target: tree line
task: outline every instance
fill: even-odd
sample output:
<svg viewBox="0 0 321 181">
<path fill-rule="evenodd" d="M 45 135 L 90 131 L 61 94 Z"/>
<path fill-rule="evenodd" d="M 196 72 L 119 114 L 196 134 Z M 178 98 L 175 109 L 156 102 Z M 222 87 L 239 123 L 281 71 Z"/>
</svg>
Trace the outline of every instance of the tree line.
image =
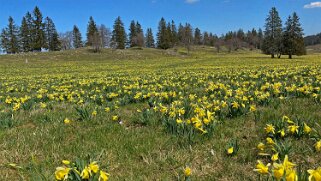
<svg viewBox="0 0 321 181">
<path fill-rule="evenodd" d="M 219 53 L 224 46 L 229 52 L 236 51 L 241 48 L 257 49 L 261 49 L 263 53 L 268 54 L 273 58 L 276 56 L 280 58 L 282 54 L 287 54 L 291 59 L 293 55 L 302 55 L 306 53 L 304 44 L 303 31 L 297 14 L 295 13 L 288 17 L 284 28 L 282 25 L 282 21 L 275 7 L 272 8 L 266 20 L 265 26 L 265 30 L 259 29 L 255 29 L 245 32 L 241 29 L 234 31 L 230 31 L 220 36 L 214 34 L 206 31 L 202 32 L 199 28 L 193 28 L 191 24 L 187 23 L 183 24 L 181 23 L 177 26 L 173 20 L 167 22 L 163 17 L 158 24 L 158 29 L 155 40 L 152 28 L 147 28 L 145 34 L 141 24 L 136 20 L 131 21 L 127 34 L 124 24 L 121 19 L 121 17 L 117 17 L 114 23 L 112 31 L 104 25 L 97 25 L 93 17 L 90 17 L 87 25 L 86 40 L 85 42 L 78 27 L 74 25 L 73 30 L 58 34 L 53 21 L 48 17 L 44 18 L 38 7 L 35 7 L 32 13 L 29 12 L 23 17 L 20 28 L 16 25 L 12 17 L 9 18 L 7 27 L 2 30 L 0 41 L 2 49 L 7 53 L 11 54 L 21 52 L 40 51 L 44 49 L 50 51 L 56 51 L 80 48 L 86 46 L 90 46 L 95 52 L 99 52 L 103 48 L 124 49 L 130 47 L 141 47 L 167 49 L 179 46 L 184 46 L 189 52 L 193 45 L 213 46 Z"/>
<path fill-rule="evenodd" d="M 305 45 L 307 46 L 321 44 L 321 33 L 319 33 L 315 35 L 311 35 L 304 38 Z"/>
</svg>

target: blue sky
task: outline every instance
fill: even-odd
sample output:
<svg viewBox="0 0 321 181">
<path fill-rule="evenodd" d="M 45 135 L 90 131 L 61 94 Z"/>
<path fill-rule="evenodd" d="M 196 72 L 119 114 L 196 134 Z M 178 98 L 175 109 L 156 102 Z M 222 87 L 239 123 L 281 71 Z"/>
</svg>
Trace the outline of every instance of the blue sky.
<svg viewBox="0 0 321 181">
<path fill-rule="evenodd" d="M 316 0 L 0 0 L 0 28 L 6 26 L 8 17 L 12 16 L 18 25 L 20 24 L 22 16 L 28 11 L 32 11 L 35 6 L 39 6 L 44 16 L 48 16 L 53 19 L 59 32 L 72 30 L 73 25 L 76 24 L 81 30 L 84 37 L 89 16 L 93 16 L 97 24 L 104 24 L 109 27 L 112 27 L 114 19 L 119 15 L 123 20 L 127 29 L 131 20 L 138 20 L 142 25 L 144 29 L 149 27 L 153 28 L 154 33 L 156 33 L 158 22 L 162 16 L 167 20 L 173 19 L 177 24 L 180 22 L 189 22 L 195 27 L 199 27 L 202 31 L 206 30 L 214 33 L 220 35 L 230 30 L 236 30 L 239 28 L 246 30 L 253 28 L 263 27 L 265 19 L 271 7 L 275 6 L 278 10 L 283 20 L 295 10 L 299 15 L 306 35 L 314 34 L 321 32 L 321 3 Z"/>
</svg>

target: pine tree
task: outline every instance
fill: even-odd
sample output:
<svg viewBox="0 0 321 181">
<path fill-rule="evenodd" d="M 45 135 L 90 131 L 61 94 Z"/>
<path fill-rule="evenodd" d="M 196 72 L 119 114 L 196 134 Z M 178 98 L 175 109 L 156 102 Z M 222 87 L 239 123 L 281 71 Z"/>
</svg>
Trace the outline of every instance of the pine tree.
<svg viewBox="0 0 321 181">
<path fill-rule="evenodd" d="M 157 47 L 161 49 L 166 49 L 170 48 L 170 43 L 169 38 L 168 29 L 166 25 L 166 22 L 164 18 L 161 18 L 160 22 L 159 23 L 157 37 Z"/>
<path fill-rule="evenodd" d="M 292 60 L 292 55 L 302 55 L 306 54 L 306 50 L 305 48 L 303 34 L 303 30 L 299 21 L 299 18 L 296 13 L 293 13 L 292 18 L 290 15 L 288 18 L 285 24 L 286 28 L 285 26 L 283 37 L 283 53 L 288 55 L 290 60 L 291 58 Z"/>
<path fill-rule="evenodd" d="M 184 26 L 180 23 L 178 27 L 178 31 L 177 35 L 178 41 L 179 44 L 183 44 L 184 30 Z"/>
<path fill-rule="evenodd" d="M 130 47 L 134 47 L 137 46 L 136 39 L 137 35 L 136 28 L 136 24 L 134 20 L 132 20 L 130 24 L 129 33 L 128 38 L 129 36 L 129 45 Z"/>
<path fill-rule="evenodd" d="M 89 22 L 87 28 L 87 46 L 92 46 L 94 42 L 93 42 L 95 38 L 95 36 L 98 34 L 95 34 L 99 31 L 98 30 L 97 26 L 92 16 L 90 16 Z"/>
<path fill-rule="evenodd" d="M 202 43 L 202 36 L 201 32 L 199 28 L 196 28 L 194 32 L 194 44 L 197 45 L 201 45 Z"/>
<path fill-rule="evenodd" d="M 273 59 L 276 54 L 280 59 L 281 54 L 282 44 L 282 22 L 279 16 L 278 12 L 275 7 L 274 7 L 270 10 L 269 15 L 266 20 L 265 29 L 265 37 L 263 42 L 262 51 L 266 54 L 270 54 Z"/>
<path fill-rule="evenodd" d="M 32 16 L 28 11 L 24 17 L 23 17 L 20 29 L 20 35 L 19 33 L 20 38 L 21 48 L 23 52 L 27 52 L 32 51 L 33 47 L 32 49 L 33 38 L 32 40 L 33 23 Z"/>
<path fill-rule="evenodd" d="M 32 46 L 34 51 L 41 51 L 41 50 L 45 45 L 45 39 L 44 26 L 42 13 L 41 13 L 39 8 L 36 6 L 33 12 L 33 27 L 32 31 L 33 39 L 32 37 L 33 42 L 33 46 Z"/>
<path fill-rule="evenodd" d="M 112 47 L 119 49 L 125 49 L 126 44 L 126 40 L 127 36 L 125 30 L 124 25 L 120 17 L 117 17 L 117 18 L 114 23 L 112 34 Z"/>
<path fill-rule="evenodd" d="M 173 48 L 176 44 L 177 46 L 178 40 L 178 34 L 176 26 L 174 21 L 172 19 L 171 26 L 171 40 L 172 46 Z"/>
<path fill-rule="evenodd" d="M 184 28 L 184 30 L 183 43 L 185 47 L 188 51 L 188 54 L 191 48 L 192 43 L 193 45 L 193 30 L 191 25 L 187 23 L 186 24 Z"/>
<path fill-rule="evenodd" d="M 47 17 L 46 16 L 44 25 L 45 39 L 45 48 L 46 48 L 50 51 L 59 51 L 61 48 L 61 42 L 59 40 L 59 36 L 55 27 L 55 25 L 51 18 Z"/>
<path fill-rule="evenodd" d="M 1 47 L 9 54 L 14 54 L 19 52 L 19 28 L 16 26 L 14 21 L 12 17 L 10 16 L 8 20 L 9 22 L 8 26 L 4 29 L 2 30 L 1 37 Z"/>
<path fill-rule="evenodd" d="M 83 46 L 82 37 L 81 33 L 79 29 L 76 25 L 74 25 L 73 30 L 73 47 L 77 49 L 78 48 L 84 47 Z"/>
<path fill-rule="evenodd" d="M 137 46 L 142 47 L 144 47 L 144 33 L 140 23 L 137 21 L 136 24 L 136 42 Z"/>
<path fill-rule="evenodd" d="M 155 44 L 154 37 L 152 31 L 152 29 L 150 28 L 147 29 L 146 38 L 146 44 L 145 42 L 146 46 L 146 47 L 151 48 L 155 48 Z"/>
</svg>

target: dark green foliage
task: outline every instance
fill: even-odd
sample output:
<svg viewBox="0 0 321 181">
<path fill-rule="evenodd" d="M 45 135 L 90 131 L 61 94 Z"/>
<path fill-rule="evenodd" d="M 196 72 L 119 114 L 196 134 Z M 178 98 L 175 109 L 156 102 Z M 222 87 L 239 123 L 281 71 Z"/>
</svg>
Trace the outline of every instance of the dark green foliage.
<svg viewBox="0 0 321 181">
<path fill-rule="evenodd" d="M 82 37 L 81 33 L 79 29 L 76 25 L 74 25 L 73 30 L 73 47 L 77 49 L 77 48 L 81 48 L 83 46 Z"/>
<path fill-rule="evenodd" d="M 293 13 L 292 18 L 290 15 L 288 18 L 285 24 L 286 27 L 285 27 L 283 35 L 283 46 L 282 53 L 288 55 L 289 55 L 290 60 L 292 57 L 292 55 L 302 55 L 306 54 L 306 50 L 305 48 L 303 34 L 303 30 L 299 21 L 299 18 L 296 13 Z"/>
<path fill-rule="evenodd" d="M 10 16 L 8 20 L 9 22 L 7 27 L 2 30 L 1 35 L 1 47 L 9 54 L 14 54 L 19 52 L 19 38 L 18 40 L 19 32 L 19 28 L 16 26 L 14 21 L 12 17 Z"/>
<path fill-rule="evenodd" d="M 33 27 L 32 31 L 33 49 L 35 51 L 41 51 L 41 49 L 45 47 L 45 42 L 46 44 L 45 37 L 44 28 L 43 17 L 41 12 L 39 8 L 36 6 L 33 12 Z"/>
<path fill-rule="evenodd" d="M 279 58 L 281 56 L 282 42 L 282 22 L 280 17 L 279 16 L 278 12 L 274 6 L 270 11 L 268 16 L 266 20 L 265 29 L 265 37 L 263 41 L 263 44 L 262 49 L 263 53 L 271 55 L 271 56 L 273 59 L 276 54 Z"/>
<path fill-rule="evenodd" d="M 45 29 L 44 27 L 46 42 L 45 47 L 50 51 L 59 51 L 61 48 L 61 42 L 59 41 L 59 37 L 57 31 L 53 22 L 49 17 L 46 17 L 45 20 Z"/>
<path fill-rule="evenodd" d="M 196 28 L 194 32 L 194 44 L 199 45 L 203 44 L 202 43 L 202 36 L 201 32 L 199 28 Z"/>
<path fill-rule="evenodd" d="M 166 26 L 166 22 L 164 18 L 161 18 L 160 22 L 159 23 L 157 37 L 157 47 L 161 49 L 167 49 L 171 47 L 170 35 L 169 33 L 171 29 L 171 26 Z"/>
<path fill-rule="evenodd" d="M 154 37 L 152 31 L 152 29 L 150 28 L 147 29 L 146 38 L 146 44 L 145 42 L 146 47 L 151 48 L 155 48 L 155 44 Z"/>
<path fill-rule="evenodd" d="M 28 11 L 27 14 L 23 17 L 20 29 L 20 38 L 21 48 L 23 52 L 27 52 L 32 51 L 32 45 L 33 41 L 32 37 L 33 25 L 33 21 L 32 16 Z"/>
<path fill-rule="evenodd" d="M 144 36 L 142 28 L 139 22 L 136 22 L 133 20 L 130 25 L 129 32 L 130 30 L 129 37 L 129 46 L 132 47 L 138 46 L 139 47 L 143 47 L 144 45 Z"/>
<path fill-rule="evenodd" d="M 94 43 L 95 35 L 97 34 L 98 30 L 97 26 L 92 16 L 91 15 L 87 28 L 87 46 L 92 46 Z"/>
<path fill-rule="evenodd" d="M 125 30 L 124 25 L 120 17 L 117 17 L 117 18 L 114 23 L 112 34 L 112 40 L 111 44 L 113 48 L 120 49 L 125 49 L 127 36 Z"/>
</svg>

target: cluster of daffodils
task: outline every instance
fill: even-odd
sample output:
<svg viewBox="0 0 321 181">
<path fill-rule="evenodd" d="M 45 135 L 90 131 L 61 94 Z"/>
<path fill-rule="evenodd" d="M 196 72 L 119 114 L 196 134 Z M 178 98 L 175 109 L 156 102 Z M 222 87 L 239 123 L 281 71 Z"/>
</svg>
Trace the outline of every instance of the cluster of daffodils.
<svg viewBox="0 0 321 181">
<path fill-rule="evenodd" d="M 285 138 L 289 138 L 293 137 L 297 139 L 303 138 L 303 135 L 310 139 L 317 140 L 314 146 L 315 152 L 320 152 L 321 148 L 321 142 L 319 137 L 317 131 L 313 129 L 305 122 L 300 120 L 301 119 L 291 120 L 288 116 L 283 116 L 282 120 L 274 121 L 269 124 L 268 123 L 264 129 L 267 136 L 265 142 L 260 142 L 257 146 L 258 152 L 258 156 L 264 157 L 268 157 L 271 163 L 264 164 L 263 161 L 259 160 L 254 171 L 258 172 L 258 173 L 267 177 L 271 177 L 277 180 L 295 181 L 300 180 L 304 180 L 306 174 L 309 174 L 309 181 L 317 181 L 321 180 L 321 169 L 319 168 L 315 170 L 311 169 L 306 172 L 302 171 L 298 172 L 295 168 L 296 165 L 289 161 L 287 153 L 290 151 L 291 147 L 284 142 Z M 283 161 L 281 164 L 281 159 Z"/>
<path fill-rule="evenodd" d="M 109 177 L 108 173 L 100 169 L 98 164 L 94 161 L 86 164 L 86 162 L 78 160 L 76 162 L 72 163 L 71 162 L 67 160 L 62 160 L 63 166 L 57 167 L 55 173 L 55 179 L 58 181 L 84 181 L 88 180 L 95 181 L 108 181 Z"/>
</svg>

